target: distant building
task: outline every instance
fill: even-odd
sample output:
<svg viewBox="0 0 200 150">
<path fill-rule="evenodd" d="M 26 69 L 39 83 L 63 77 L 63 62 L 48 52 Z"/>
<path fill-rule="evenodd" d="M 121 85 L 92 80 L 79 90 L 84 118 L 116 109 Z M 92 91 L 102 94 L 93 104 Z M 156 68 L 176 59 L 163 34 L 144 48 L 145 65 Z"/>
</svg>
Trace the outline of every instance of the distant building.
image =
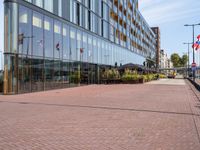
<svg viewBox="0 0 200 150">
<path fill-rule="evenodd" d="M 171 60 L 172 59 L 168 59 L 168 64 L 167 68 L 173 68 L 173 64 Z"/>
<path fill-rule="evenodd" d="M 167 53 L 166 54 L 164 50 L 161 50 L 159 56 L 160 56 L 159 59 L 159 68 L 162 69 L 169 69 L 173 68 L 173 64 L 171 60 L 170 61 L 170 57 L 169 59 Z M 165 70 L 167 71 L 163 71 L 163 73 L 168 73 L 172 72 L 169 70 Z"/>
<path fill-rule="evenodd" d="M 161 41 L 160 36 L 161 38 L 160 34 L 160 30 L 159 27 L 154 27 L 150 28 L 152 29 L 156 36 L 156 68 L 158 69 L 159 68 L 160 58 L 160 49 Z"/>
</svg>

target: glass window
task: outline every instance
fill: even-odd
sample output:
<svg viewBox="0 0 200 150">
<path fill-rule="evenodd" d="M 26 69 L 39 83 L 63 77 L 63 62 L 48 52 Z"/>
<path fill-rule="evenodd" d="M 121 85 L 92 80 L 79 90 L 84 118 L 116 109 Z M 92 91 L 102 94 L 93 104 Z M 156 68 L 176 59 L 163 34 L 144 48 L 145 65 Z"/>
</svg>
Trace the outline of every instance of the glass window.
<svg viewBox="0 0 200 150">
<path fill-rule="evenodd" d="M 88 61 L 87 57 L 88 59 L 87 55 L 88 51 L 88 43 L 87 34 L 85 33 L 83 33 L 83 46 L 84 50 L 82 55 L 83 55 L 82 61 L 87 62 Z"/>
<path fill-rule="evenodd" d="M 31 11 L 25 7 L 21 6 L 19 6 L 19 30 L 18 39 L 19 53 L 22 54 L 20 53 L 27 54 L 25 55 L 31 54 L 31 42 L 33 38 L 31 31 Z"/>
<path fill-rule="evenodd" d="M 45 57 L 48 57 L 53 58 L 53 19 L 50 18 L 45 16 L 44 21 L 44 43 L 45 53 Z"/>
<path fill-rule="evenodd" d="M 44 0 L 44 9 L 45 9 L 50 12 L 53 12 L 53 0 Z"/>
<path fill-rule="evenodd" d="M 93 58 L 93 49 L 92 36 L 90 35 L 88 35 L 88 62 L 92 62 Z"/>
<path fill-rule="evenodd" d="M 31 71 L 32 75 L 31 82 L 31 89 L 33 92 L 36 91 L 40 91 L 44 90 L 44 76 L 43 72 L 44 66 L 44 60 L 40 58 L 34 57 L 36 58 L 32 59 L 31 66 Z"/>
<path fill-rule="evenodd" d="M 102 40 L 98 39 L 98 63 L 101 64 L 102 62 L 102 57 L 101 56 L 102 54 L 101 41 Z"/>
<path fill-rule="evenodd" d="M 70 53 L 70 48 L 69 33 L 69 26 L 63 24 L 63 59 L 67 59 L 71 58 L 69 57 Z"/>
<path fill-rule="evenodd" d="M 43 56 L 43 52 L 44 42 L 43 37 L 42 18 L 43 16 L 41 14 L 34 12 L 33 13 L 33 18 L 32 16 L 33 20 L 32 18 L 33 24 L 32 22 L 33 26 L 33 55 L 38 56 Z"/>
<path fill-rule="evenodd" d="M 28 2 L 32 2 L 32 0 L 25 0 Z"/>
<path fill-rule="evenodd" d="M 82 61 L 83 52 L 84 52 L 82 41 L 82 32 L 78 30 L 77 31 L 77 59 L 78 61 Z"/>
<path fill-rule="evenodd" d="M 52 60 L 45 59 L 44 71 L 45 83 L 45 90 L 54 89 L 54 80 L 53 82 L 54 76 L 54 61 Z"/>
<path fill-rule="evenodd" d="M 98 53 L 97 40 L 94 36 L 93 38 L 93 63 L 98 63 Z"/>
<path fill-rule="evenodd" d="M 54 58 L 57 58 L 62 59 L 62 29 L 61 31 L 62 27 L 62 24 L 59 22 L 55 20 L 54 23 Z"/>
<path fill-rule="evenodd" d="M 61 18 L 62 16 L 62 0 L 58 0 L 58 14 Z"/>
<path fill-rule="evenodd" d="M 71 43 L 70 47 L 71 45 L 70 50 L 70 60 L 76 60 L 77 56 L 76 58 L 77 54 L 76 39 L 76 29 L 72 28 L 70 28 L 70 45 Z"/>
<path fill-rule="evenodd" d="M 43 0 L 33 0 L 33 4 L 35 4 L 37 6 L 42 8 L 43 6 Z"/>
<path fill-rule="evenodd" d="M 19 91 L 17 92 L 22 93 L 31 92 L 31 73 L 30 69 L 31 67 L 30 63 L 30 59 L 27 59 L 27 57 L 22 55 L 19 55 L 18 64 L 18 89 Z"/>
</svg>

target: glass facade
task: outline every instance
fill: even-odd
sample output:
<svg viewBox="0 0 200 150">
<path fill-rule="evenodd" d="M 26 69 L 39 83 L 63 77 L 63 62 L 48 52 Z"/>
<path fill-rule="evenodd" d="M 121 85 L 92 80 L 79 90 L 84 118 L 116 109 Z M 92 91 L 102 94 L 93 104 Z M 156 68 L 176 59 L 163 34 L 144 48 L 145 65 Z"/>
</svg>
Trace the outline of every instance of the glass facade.
<svg viewBox="0 0 200 150">
<path fill-rule="evenodd" d="M 153 58 L 155 54 L 155 36 L 137 9 L 137 0 L 131 0 L 60 0 L 56 1 L 50 0 L 21 0 L 17 3 L 13 3 L 5 0 L 5 75 L 8 77 L 4 84 L 6 94 L 13 94 L 30 92 L 69 87 L 73 86 L 100 83 L 100 73 L 102 69 L 119 66 L 123 64 L 132 63 L 142 65 L 148 56 Z"/>
</svg>

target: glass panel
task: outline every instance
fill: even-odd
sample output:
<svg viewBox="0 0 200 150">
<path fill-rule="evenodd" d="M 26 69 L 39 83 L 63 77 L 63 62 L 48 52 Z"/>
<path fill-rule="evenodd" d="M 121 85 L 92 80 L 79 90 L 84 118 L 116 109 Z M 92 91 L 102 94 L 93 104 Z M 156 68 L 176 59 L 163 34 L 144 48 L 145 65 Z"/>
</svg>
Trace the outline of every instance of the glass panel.
<svg viewBox="0 0 200 150">
<path fill-rule="evenodd" d="M 45 50 L 45 57 L 48 57 L 53 58 L 53 19 L 50 18 L 45 16 L 44 21 L 44 42 L 45 40 L 44 44 L 45 48 L 44 46 Z"/>
<path fill-rule="evenodd" d="M 53 12 L 53 0 L 44 0 L 44 9 L 46 9 L 48 11 Z"/>
<path fill-rule="evenodd" d="M 26 55 L 31 54 L 31 42 L 33 38 L 31 31 L 31 11 L 25 7 L 21 6 L 19 8 L 19 30 L 18 39 L 19 53 L 26 54 Z"/>
<path fill-rule="evenodd" d="M 84 49 L 82 43 L 82 32 L 78 30 L 77 31 L 77 59 L 75 60 L 80 61 L 84 60 L 83 59 L 83 57 Z"/>
<path fill-rule="evenodd" d="M 76 30 L 74 28 L 70 28 L 70 41 L 71 45 L 70 54 L 70 60 L 76 60 L 77 56 L 76 58 L 77 54 L 76 39 Z"/>
<path fill-rule="evenodd" d="M 18 85 L 19 93 L 22 93 L 31 92 L 31 63 L 30 59 L 25 56 L 26 55 L 22 56 L 23 55 L 19 56 L 18 63 Z"/>
<path fill-rule="evenodd" d="M 45 74 L 45 90 L 54 89 L 54 84 L 53 80 L 54 72 L 54 62 L 55 61 L 46 59 L 45 62 L 44 72 Z"/>
<path fill-rule="evenodd" d="M 63 59 L 70 59 L 69 55 L 70 57 L 70 44 L 69 39 L 70 41 L 69 36 L 69 26 L 63 24 Z"/>
<path fill-rule="evenodd" d="M 31 66 L 32 79 L 31 84 L 32 82 L 32 90 L 33 92 L 38 91 L 43 91 L 44 89 L 44 75 L 43 71 L 44 67 L 44 63 L 43 59 L 35 58 L 36 59 L 32 59 Z"/>
<path fill-rule="evenodd" d="M 83 62 L 87 62 L 88 60 L 87 54 L 88 52 L 88 39 L 87 34 L 83 32 L 83 48 L 84 48 L 82 56 L 82 60 Z"/>
<path fill-rule="evenodd" d="M 69 79 L 70 77 L 70 73 L 69 62 L 65 61 L 63 61 L 62 66 L 63 69 L 62 72 L 63 79 L 62 84 L 63 84 L 62 87 L 65 87 L 63 88 L 68 87 L 69 87 L 69 83 L 70 83 Z"/>
<path fill-rule="evenodd" d="M 54 60 L 54 75 L 53 73 L 54 77 L 53 75 L 54 87 L 55 89 L 60 88 L 61 88 L 62 84 L 60 83 L 62 83 L 61 68 L 61 62 L 58 60 Z"/>
<path fill-rule="evenodd" d="M 44 45 L 43 34 L 42 15 L 38 13 L 34 12 L 33 13 L 33 24 L 32 22 L 33 26 L 33 55 L 38 56 L 43 56 L 43 49 Z"/>
<path fill-rule="evenodd" d="M 43 6 L 43 0 L 33 0 L 33 3 L 37 6 L 42 8 Z"/>
<path fill-rule="evenodd" d="M 62 16 L 62 0 L 58 0 L 58 14 L 61 18 Z"/>
<path fill-rule="evenodd" d="M 93 49 L 92 36 L 88 35 L 88 62 L 92 62 L 93 58 Z"/>
<path fill-rule="evenodd" d="M 62 59 L 62 24 L 60 22 L 56 21 L 54 21 L 54 58 L 57 58 Z"/>
</svg>

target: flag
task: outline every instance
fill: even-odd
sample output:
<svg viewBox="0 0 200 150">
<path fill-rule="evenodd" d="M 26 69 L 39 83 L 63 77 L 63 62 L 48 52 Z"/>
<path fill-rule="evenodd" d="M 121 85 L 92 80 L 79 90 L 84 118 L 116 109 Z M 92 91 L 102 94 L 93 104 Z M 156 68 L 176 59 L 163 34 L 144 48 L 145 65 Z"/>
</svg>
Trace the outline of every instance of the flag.
<svg viewBox="0 0 200 150">
<path fill-rule="evenodd" d="M 84 49 L 82 48 L 80 48 L 80 53 L 83 53 L 84 51 Z"/>
<path fill-rule="evenodd" d="M 196 41 L 196 44 L 200 45 L 200 41 L 198 41 L 200 40 Z"/>
<path fill-rule="evenodd" d="M 197 38 L 200 42 L 200 35 L 198 35 Z"/>
<path fill-rule="evenodd" d="M 195 43 L 192 45 L 192 48 L 194 48 L 197 49 L 195 48 L 199 45 L 196 43 Z"/>
<path fill-rule="evenodd" d="M 56 49 L 59 51 L 60 50 L 60 46 L 59 41 L 56 45 Z"/>
<path fill-rule="evenodd" d="M 200 45 L 197 45 L 196 50 L 199 50 L 200 49 Z"/>
</svg>

